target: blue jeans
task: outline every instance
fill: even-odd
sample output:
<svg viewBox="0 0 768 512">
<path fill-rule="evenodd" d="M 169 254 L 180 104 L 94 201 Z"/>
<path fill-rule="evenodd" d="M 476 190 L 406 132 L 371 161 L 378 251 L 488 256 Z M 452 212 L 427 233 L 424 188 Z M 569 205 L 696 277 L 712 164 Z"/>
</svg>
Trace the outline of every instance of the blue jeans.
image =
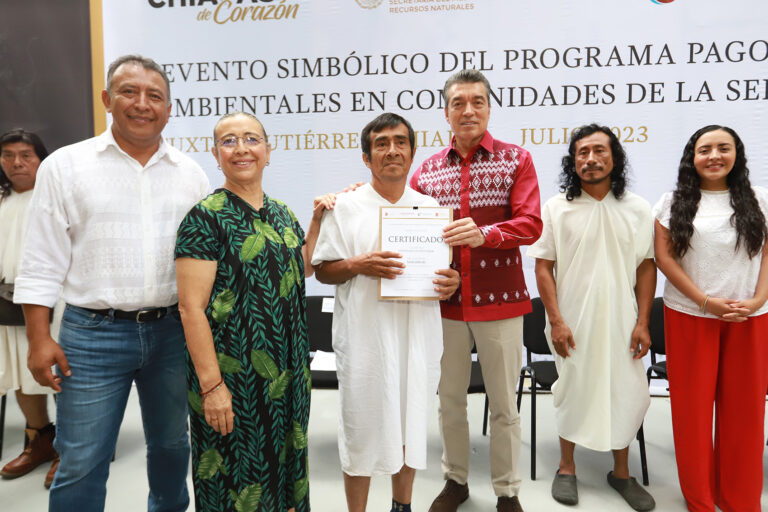
<svg viewBox="0 0 768 512">
<path fill-rule="evenodd" d="M 49 508 L 51 512 L 80 512 L 103 511 L 109 467 L 132 384 L 135 380 L 139 397 L 147 450 L 147 469 L 149 484 L 148 511 L 186 511 L 189 501 L 186 481 L 189 461 L 184 345 L 185 341 L 178 311 L 171 312 L 161 319 L 146 324 L 97 314 L 68 304 L 63 317 L 59 341 L 71 367 L 72 376 L 63 378 L 62 391 L 57 398 L 57 427 L 55 447 L 62 459 L 50 491 Z"/>
</svg>

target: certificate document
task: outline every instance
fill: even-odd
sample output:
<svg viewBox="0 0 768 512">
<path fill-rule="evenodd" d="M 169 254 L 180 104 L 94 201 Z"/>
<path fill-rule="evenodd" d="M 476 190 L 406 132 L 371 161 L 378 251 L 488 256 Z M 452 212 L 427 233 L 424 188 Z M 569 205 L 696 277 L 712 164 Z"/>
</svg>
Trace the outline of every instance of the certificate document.
<svg viewBox="0 0 768 512">
<path fill-rule="evenodd" d="M 433 279 L 440 277 L 434 271 L 449 268 L 452 253 L 450 247 L 444 241 L 442 235 L 443 228 L 452 221 L 452 209 L 444 207 L 393 207 L 381 206 L 380 211 L 380 250 L 397 252 L 402 255 L 401 261 L 406 264 L 402 274 L 393 279 L 379 279 L 379 299 L 422 300 L 438 300 L 438 293 L 434 291 Z"/>
</svg>

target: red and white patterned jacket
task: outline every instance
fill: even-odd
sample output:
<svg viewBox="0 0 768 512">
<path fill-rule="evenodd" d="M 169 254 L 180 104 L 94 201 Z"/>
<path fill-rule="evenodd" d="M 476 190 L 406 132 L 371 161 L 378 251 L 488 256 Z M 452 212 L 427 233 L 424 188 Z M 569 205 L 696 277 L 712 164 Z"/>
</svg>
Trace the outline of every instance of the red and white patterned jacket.
<svg viewBox="0 0 768 512">
<path fill-rule="evenodd" d="M 521 316 L 531 311 L 530 298 L 525 283 L 519 246 L 532 244 L 539 238 L 542 228 L 538 182 L 534 166 L 529 152 L 521 147 L 495 140 L 487 130 L 480 143 L 463 159 L 455 149 L 453 139 L 450 146 L 424 161 L 411 178 L 410 187 L 436 199 L 442 206 L 453 208 L 454 220 L 470 216 L 485 235 L 485 244 L 472 250 L 467 245 L 453 248 L 453 267 L 461 274 L 462 284 L 452 298 L 441 303 L 442 317 L 463 321 L 487 321 Z"/>
</svg>

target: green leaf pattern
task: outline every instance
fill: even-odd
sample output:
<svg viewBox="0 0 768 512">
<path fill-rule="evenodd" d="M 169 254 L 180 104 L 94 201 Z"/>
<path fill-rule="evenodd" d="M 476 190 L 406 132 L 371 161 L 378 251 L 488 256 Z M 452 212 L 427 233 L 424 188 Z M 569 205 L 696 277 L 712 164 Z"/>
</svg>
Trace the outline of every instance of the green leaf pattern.
<svg viewBox="0 0 768 512">
<path fill-rule="evenodd" d="M 201 395 L 193 391 L 188 390 L 188 402 L 191 409 L 198 414 L 203 415 L 202 408 L 202 400 Z"/>
<path fill-rule="evenodd" d="M 277 244 L 284 244 L 283 239 L 272 226 L 264 222 L 259 219 L 255 219 L 253 224 L 256 232 L 264 235 L 268 239 L 273 242 Z"/>
<path fill-rule="evenodd" d="M 293 424 L 293 430 L 292 434 L 294 447 L 297 450 L 301 450 L 307 447 L 307 437 L 306 433 L 298 422 L 294 421 Z"/>
<path fill-rule="evenodd" d="M 217 358 L 220 370 L 222 373 L 231 374 L 236 373 L 242 370 L 242 366 L 240 362 L 236 359 L 223 353 L 219 352 L 217 354 Z"/>
<path fill-rule="evenodd" d="M 296 481 L 294 487 L 294 499 L 297 503 L 303 500 L 307 493 L 309 488 L 307 475 L 301 479 Z"/>
<path fill-rule="evenodd" d="M 229 289 L 225 289 L 221 293 L 217 295 L 212 304 L 212 318 L 218 323 L 223 323 L 227 321 L 235 302 L 235 295 L 233 291 Z"/>
<path fill-rule="evenodd" d="M 251 354 L 251 361 L 258 374 L 264 379 L 273 380 L 279 376 L 279 371 L 277 366 L 273 360 L 263 351 L 259 350 L 253 350 Z"/>
<path fill-rule="evenodd" d="M 306 383 L 307 394 L 311 392 L 311 385 L 312 381 L 311 376 L 311 372 L 308 366 L 304 365 L 303 366 L 303 372 Z"/>
<path fill-rule="evenodd" d="M 202 206 L 210 210 L 215 211 L 220 211 L 226 203 L 226 193 L 222 191 L 223 192 L 216 193 L 209 196 L 201 202 Z"/>
<path fill-rule="evenodd" d="M 286 370 L 275 380 L 271 382 L 270 381 L 268 394 L 271 400 L 278 400 L 282 398 L 284 394 L 286 389 L 290 382 L 292 378 L 292 373 L 290 370 Z"/>
<path fill-rule="evenodd" d="M 224 469 L 223 473 L 226 474 L 226 471 L 223 465 L 223 458 L 219 452 L 214 448 L 212 448 L 204 452 L 201 456 L 197 471 L 198 477 L 202 479 L 211 479 L 220 469 Z"/>
<path fill-rule="evenodd" d="M 309 512 L 307 457 L 307 430 L 311 384 L 305 311 L 305 290 L 301 250 L 304 233 L 295 216 L 286 206 L 264 194 L 264 208 L 258 212 L 230 191 L 217 190 L 191 210 L 179 227 L 175 257 L 191 257 L 217 261 L 217 273 L 207 311 L 219 368 L 232 397 L 235 414 L 233 433 L 222 437 L 205 422 L 199 386 L 191 357 L 186 353 L 190 424 L 196 509 L 210 511 L 266 512 L 294 508 L 299 512 Z"/>
<path fill-rule="evenodd" d="M 300 242 L 298 237 L 290 227 L 286 227 L 283 232 L 283 239 L 286 245 L 290 248 L 295 248 L 299 246 Z"/>
<path fill-rule="evenodd" d="M 235 504 L 235 510 L 238 512 L 255 512 L 258 508 L 259 502 L 262 495 L 262 487 L 257 483 L 245 487 L 239 495 Z"/>
<path fill-rule="evenodd" d="M 248 262 L 254 259 L 264 248 L 266 241 L 265 236 L 261 233 L 257 233 L 248 236 L 243 243 L 241 250 L 240 257 L 243 262 Z"/>
</svg>

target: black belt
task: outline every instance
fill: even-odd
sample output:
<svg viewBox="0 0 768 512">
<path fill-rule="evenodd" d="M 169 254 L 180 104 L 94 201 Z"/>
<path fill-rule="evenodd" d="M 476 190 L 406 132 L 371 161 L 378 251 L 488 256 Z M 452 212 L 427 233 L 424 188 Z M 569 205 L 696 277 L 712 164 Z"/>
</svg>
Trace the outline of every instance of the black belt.
<svg viewBox="0 0 768 512">
<path fill-rule="evenodd" d="M 160 319 L 176 309 L 178 304 L 171 305 L 173 306 L 158 308 L 150 308 L 131 311 L 127 311 L 112 309 L 101 309 L 81 308 L 87 311 L 96 314 L 104 316 L 112 316 L 119 319 L 130 320 L 140 323 L 152 322 Z"/>
</svg>

